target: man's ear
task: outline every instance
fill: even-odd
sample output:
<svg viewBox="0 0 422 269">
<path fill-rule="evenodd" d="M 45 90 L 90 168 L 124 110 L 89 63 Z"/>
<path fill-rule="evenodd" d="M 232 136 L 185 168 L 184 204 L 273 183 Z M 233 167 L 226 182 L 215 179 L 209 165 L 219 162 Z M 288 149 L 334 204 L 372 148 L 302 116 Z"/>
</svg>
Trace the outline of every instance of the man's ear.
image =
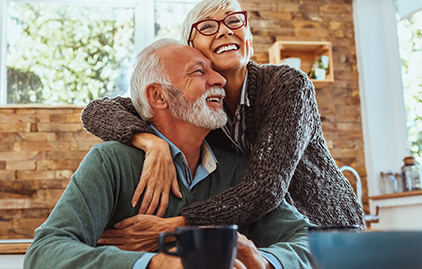
<svg viewBox="0 0 422 269">
<path fill-rule="evenodd" d="M 152 83 L 153 84 L 148 84 L 145 89 L 145 94 L 148 102 L 152 108 L 163 109 L 167 109 L 168 106 L 167 101 L 167 92 L 160 86 L 156 84 Z"/>
</svg>

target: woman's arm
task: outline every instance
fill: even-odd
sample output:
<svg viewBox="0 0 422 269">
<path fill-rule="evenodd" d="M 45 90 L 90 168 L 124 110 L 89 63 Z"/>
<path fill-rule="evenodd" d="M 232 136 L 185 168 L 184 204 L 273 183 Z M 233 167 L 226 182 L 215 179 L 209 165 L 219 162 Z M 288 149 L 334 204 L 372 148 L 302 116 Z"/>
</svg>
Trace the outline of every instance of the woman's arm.
<svg viewBox="0 0 422 269">
<path fill-rule="evenodd" d="M 92 101 L 86 105 L 82 112 L 81 117 L 83 127 L 89 132 L 106 141 L 116 140 L 129 146 L 133 135 L 141 132 L 153 133 L 153 130 L 149 126 L 148 122 L 142 120 L 136 111 L 129 97 L 119 97 L 110 98 L 106 97 Z"/>
<path fill-rule="evenodd" d="M 275 208 L 281 202 L 287 191 L 296 167 L 315 131 L 315 127 L 319 117 L 316 102 L 314 90 L 312 83 L 297 71 L 297 77 L 289 77 L 289 83 L 284 83 L 273 89 L 271 98 L 266 98 L 260 111 L 263 115 L 255 118 L 255 124 L 259 124 L 259 131 L 253 145 L 248 168 L 241 183 L 217 196 L 201 203 L 196 203 L 182 210 L 181 214 L 185 217 L 188 225 L 225 224 L 235 223 L 241 225 L 251 223 Z M 275 78 L 281 81 L 285 78 Z M 263 98 L 258 95 L 254 98 Z M 266 110 L 271 113 L 264 114 Z"/>
<path fill-rule="evenodd" d="M 146 152 L 146 157 L 140 181 L 133 196 L 131 204 L 135 207 L 141 194 L 145 191 L 144 197 L 139 211 L 140 213 L 153 214 L 158 207 L 157 216 L 163 216 L 168 204 L 168 197 L 170 188 L 176 196 L 180 198 L 182 197 L 180 192 L 172 159 L 167 143 L 153 134 L 148 122 L 142 120 L 134 107 L 129 97 L 118 97 L 112 98 L 105 97 L 90 102 L 84 109 L 81 116 L 83 127 L 88 131 L 106 141 L 113 140 L 129 145 L 132 145 Z"/>
</svg>

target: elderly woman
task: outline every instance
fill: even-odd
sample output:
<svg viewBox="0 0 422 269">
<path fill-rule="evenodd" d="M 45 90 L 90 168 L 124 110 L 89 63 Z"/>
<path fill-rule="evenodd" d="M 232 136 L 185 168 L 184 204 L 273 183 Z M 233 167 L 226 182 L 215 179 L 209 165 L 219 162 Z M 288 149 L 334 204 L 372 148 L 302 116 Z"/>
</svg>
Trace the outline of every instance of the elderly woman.
<svg viewBox="0 0 422 269">
<path fill-rule="evenodd" d="M 320 226 L 343 225 L 358 225 L 364 229 L 363 213 L 351 186 L 339 170 L 327 147 L 323 135 L 313 85 L 304 73 L 285 65 L 258 65 L 250 60 L 253 50 L 252 36 L 248 26 L 247 15 L 236 0 L 204 0 L 196 5 L 187 16 L 182 27 L 182 40 L 200 51 L 211 60 L 215 69 L 227 80 L 224 107 L 229 119 L 223 128 L 211 132 L 206 140 L 212 145 L 236 152 L 249 158 L 249 166 L 241 183 L 213 198 L 184 208 L 181 212 L 188 225 L 247 224 L 259 218 L 276 207 L 284 197 L 313 223 Z M 157 215 L 163 215 L 167 204 L 170 188 L 176 196 L 180 195 L 168 145 L 154 135 L 147 122 L 141 120 L 129 98 L 116 97 L 112 99 L 107 98 L 96 100 L 87 105 L 82 114 L 83 126 L 90 132 L 105 140 L 117 140 L 140 148 L 146 151 L 145 171 L 132 201 L 135 206 L 139 195 L 145 193 L 139 213 L 152 214 L 158 208 Z"/>
</svg>

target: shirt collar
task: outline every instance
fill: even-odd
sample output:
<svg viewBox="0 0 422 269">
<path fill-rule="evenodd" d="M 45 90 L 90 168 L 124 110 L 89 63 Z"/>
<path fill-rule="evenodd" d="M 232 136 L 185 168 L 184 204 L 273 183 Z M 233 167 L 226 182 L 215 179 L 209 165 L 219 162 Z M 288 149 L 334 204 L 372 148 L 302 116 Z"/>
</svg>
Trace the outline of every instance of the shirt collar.
<svg viewBox="0 0 422 269">
<path fill-rule="evenodd" d="M 246 71 L 246 74 L 242 87 L 241 95 L 239 104 L 241 105 L 245 105 L 249 107 L 250 105 L 250 104 L 247 91 L 247 87 L 248 71 Z"/>
<path fill-rule="evenodd" d="M 209 173 L 211 173 L 216 170 L 218 162 L 208 143 L 204 140 L 201 146 L 201 163 L 208 172 Z M 182 151 L 169 140 L 162 134 L 158 131 L 153 124 L 150 124 L 151 128 L 155 131 L 156 135 L 166 141 L 169 145 L 170 150 L 173 160 L 180 154 L 182 155 L 186 163 L 186 159 Z"/>
</svg>

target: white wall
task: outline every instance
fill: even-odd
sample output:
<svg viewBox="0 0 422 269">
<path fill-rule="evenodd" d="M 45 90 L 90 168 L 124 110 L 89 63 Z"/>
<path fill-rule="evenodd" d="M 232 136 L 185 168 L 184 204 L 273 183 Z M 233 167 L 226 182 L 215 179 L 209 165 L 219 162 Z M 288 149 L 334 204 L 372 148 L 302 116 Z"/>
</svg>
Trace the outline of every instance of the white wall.
<svg viewBox="0 0 422 269">
<path fill-rule="evenodd" d="M 364 141 L 365 155 L 368 178 L 368 192 L 370 196 L 379 194 L 378 180 L 380 171 L 388 170 L 399 171 L 402 164 L 402 159 L 410 153 L 405 120 L 405 111 L 403 99 L 403 92 L 401 78 L 401 66 L 399 54 L 394 5 L 393 0 L 354 0 L 353 3 L 358 67 Z"/>
</svg>

